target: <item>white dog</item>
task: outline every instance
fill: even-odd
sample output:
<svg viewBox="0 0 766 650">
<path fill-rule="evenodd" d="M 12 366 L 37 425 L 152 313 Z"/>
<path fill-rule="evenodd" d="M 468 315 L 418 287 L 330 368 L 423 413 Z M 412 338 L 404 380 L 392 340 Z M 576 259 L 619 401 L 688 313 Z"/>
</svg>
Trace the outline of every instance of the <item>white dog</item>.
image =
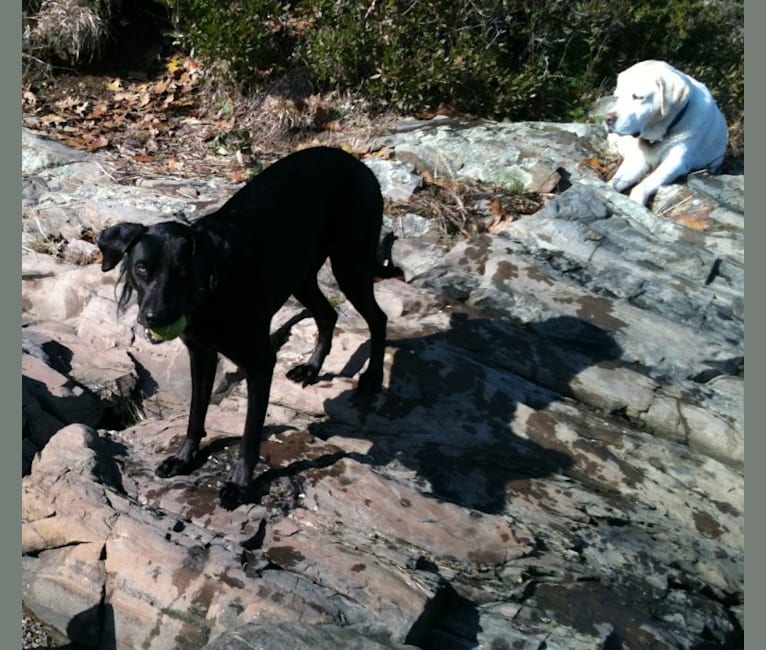
<svg viewBox="0 0 766 650">
<path fill-rule="evenodd" d="M 724 158 L 728 137 L 727 124 L 708 88 L 703 84 L 664 62 L 651 60 L 638 63 L 619 74 L 614 95 L 616 101 L 604 117 L 609 141 L 621 155 L 623 160 L 610 183 L 618 192 L 634 186 L 630 193 L 630 198 L 644 205 L 652 194 L 662 185 L 668 184 L 689 172 L 706 168 L 713 173 L 719 168 Z"/>
</svg>

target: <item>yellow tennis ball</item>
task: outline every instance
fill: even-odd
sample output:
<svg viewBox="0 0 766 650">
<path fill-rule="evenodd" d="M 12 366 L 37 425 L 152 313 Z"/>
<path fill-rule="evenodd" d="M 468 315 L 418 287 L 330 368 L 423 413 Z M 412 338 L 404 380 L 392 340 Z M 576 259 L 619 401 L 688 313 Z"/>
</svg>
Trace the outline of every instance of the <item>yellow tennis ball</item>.
<svg viewBox="0 0 766 650">
<path fill-rule="evenodd" d="M 182 315 L 178 320 L 173 323 L 166 326 L 155 328 L 150 328 L 149 333 L 156 339 L 163 341 L 171 340 L 179 336 L 184 331 L 188 324 L 186 316 Z"/>
</svg>

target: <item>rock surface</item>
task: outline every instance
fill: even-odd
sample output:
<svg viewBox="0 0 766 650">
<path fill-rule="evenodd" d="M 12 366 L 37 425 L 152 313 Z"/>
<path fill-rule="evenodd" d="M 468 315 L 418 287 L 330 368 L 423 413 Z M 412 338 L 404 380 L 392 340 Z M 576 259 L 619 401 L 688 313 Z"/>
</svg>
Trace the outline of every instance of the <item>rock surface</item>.
<svg viewBox="0 0 766 650">
<path fill-rule="evenodd" d="M 262 462 L 244 504 L 230 513 L 217 506 L 217 490 L 228 475 L 244 423 L 245 393 L 237 368 L 221 360 L 204 443 L 205 463 L 191 475 L 159 480 L 153 470 L 185 433 L 189 388 L 188 363 L 182 343 L 149 344 L 135 327 L 135 306 L 116 319 L 115 273 L 101 274 L 92 249 L 93 233 L 118 220 L 191 219 L 219 204 L 236 189 L 212 180 L 165 179 L 131 185 L 95 154 L 86 156 L 23 132 L 23 602 L 28 611 L 75 643 L 94 648 L 440 648 L 734 648 L 742 646 L 744 623 L 744 346 L 743 176 L 695 176 L 658 192 L 651 211 L 608 189 L 590 161 L 598 155 L 596 135 L 585 125 L 461 123 L 438 120 L 404 123 L 374 145 L 391 155 L 370 160 L 391 204 L 406 206 L 425 178 L 447 174 L 454 183 L 482 181 L 509 193 L 522 188 L 547 195 L 545 207 L 468 240 L 450 240 L 414 209 L 386 219 L 394 235 L 393 260 L 406 278 L 376 283 L 376 295 L 389 320 L 384 392 L 365 405 L 353 399 L 354 378 L 365 363 L 367 328 L 322 270 L 320 280 L 341 313 L 331 353 L 318 383 L 304 389 L 286 379 L 284 372 L 312 349 L 315 328 L 291 300 L 274 320 L 285 331 L 272 390 Z"/>
</svg>

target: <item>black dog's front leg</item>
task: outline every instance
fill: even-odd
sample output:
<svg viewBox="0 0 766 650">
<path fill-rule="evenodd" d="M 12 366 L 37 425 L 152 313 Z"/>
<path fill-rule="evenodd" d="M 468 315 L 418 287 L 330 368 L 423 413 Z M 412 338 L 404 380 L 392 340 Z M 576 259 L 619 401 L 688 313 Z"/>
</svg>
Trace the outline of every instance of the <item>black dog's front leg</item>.
<svg viewBox="0 0 766 650">
<path fill-rule="evenodd" d="M 187 348 L 189 353 L 192 385 L 190 412 L 186 437 L 180 450 L 163 461 L 156 470 L 157 475 L 164 478 L 182 474 L 187 474 L 192 470 L 199 448 L 201 439 L 206 435 L 204 427 L 206 415 L 214 382 L 218 356 L 216 351 L 209 348 L 187 343 Z"/>
<path fill-rule="evenodd" d="M 230 478 L 220 491 L 219 496 L 222 507 L 231 510 L 239 505 L 252 478 L 252 474 L 260 456 L 260 446 L 264 422 L 267 410 L 271 384 L 276 357 L 268 335 L 268 328 L 264 328 L 263 336 L 258 336 L 257 344 L 254 339 L 251 343 L 254 347 L 247 362 L 238 364 L 245 373 L 247 385 L 247 412 L 243 436 L 239 452 L 239 456 Z"/>
</svg>

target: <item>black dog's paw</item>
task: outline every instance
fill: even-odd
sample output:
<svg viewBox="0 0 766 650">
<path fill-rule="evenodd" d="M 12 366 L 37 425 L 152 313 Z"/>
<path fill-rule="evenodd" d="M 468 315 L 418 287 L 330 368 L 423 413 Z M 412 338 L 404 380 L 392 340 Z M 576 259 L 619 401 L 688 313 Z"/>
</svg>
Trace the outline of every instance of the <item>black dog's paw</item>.
<svg viewBox="0 0 766 650">
<path fill-rule="evenodd" d="M 244 502 L 245 493 L 246 489 L 230 481 L 229 481 L 219 490 L 219 501 L 222 508 L 231 511 L 235 509 Z"/>
<path fill-rule="evenodd" d="M 382 387 L 382 373 L 373 373 L 367 370 L 359 379 L 356 390 L 356 394 L 359 396 L 370 396 L 380 391 Z"/>
<path fill-rule="evenodd" d="M 191 463 L 175 456 L 170 456 L 163 461 L 157 468 L 154 473 L 161 478 L 167 478 L 178 475 L 185 475 L 190 473 L 192 468 Z"/>
<path fill-rule="evenodd" d="M 299 364 L 287 372 L 287 378 L 297 383 L 301 383 L 304 387 L 310 384 L 316 383 L 318 375 L 318 370 L 315 366 L 308 364 Z"/>
</svg>

